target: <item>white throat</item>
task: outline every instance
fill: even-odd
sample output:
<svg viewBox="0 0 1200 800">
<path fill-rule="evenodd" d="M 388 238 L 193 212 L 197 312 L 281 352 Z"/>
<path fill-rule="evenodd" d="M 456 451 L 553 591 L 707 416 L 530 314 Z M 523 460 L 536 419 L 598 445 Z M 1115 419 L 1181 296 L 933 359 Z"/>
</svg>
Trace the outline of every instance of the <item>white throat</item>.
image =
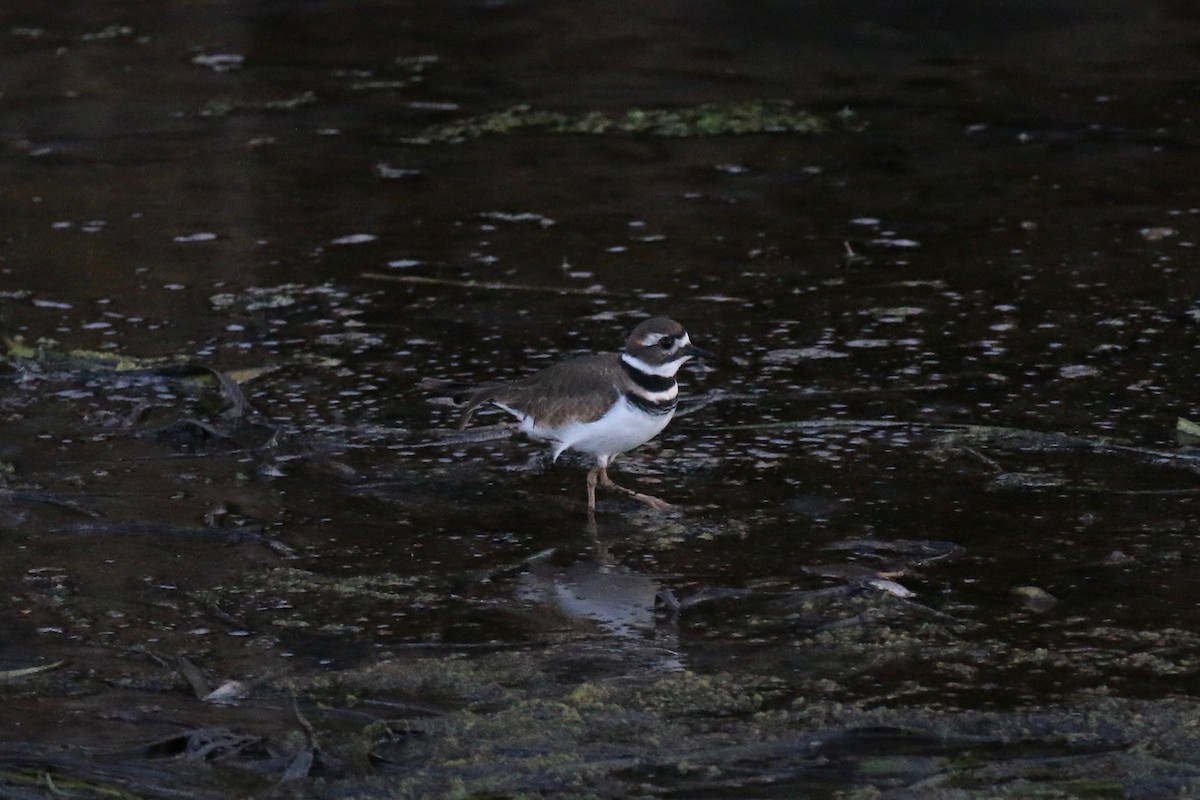
<svg viewBox="0 0 1200 800">
<path fill-rule="evenodd" d="M 679 369 L 691 356 L 685 355 L 659 365 L 653 366 L 628 353 L 621 353 L 621 359 L 626 364 L 640 372 L 661 377 L 674 377 Z"/>
</svg>

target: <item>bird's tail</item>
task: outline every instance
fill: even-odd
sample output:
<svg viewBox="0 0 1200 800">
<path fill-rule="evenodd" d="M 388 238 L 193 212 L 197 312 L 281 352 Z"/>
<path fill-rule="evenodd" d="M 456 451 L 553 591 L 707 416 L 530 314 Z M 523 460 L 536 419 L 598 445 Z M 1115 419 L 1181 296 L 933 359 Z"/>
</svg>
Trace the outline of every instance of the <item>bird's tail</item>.
<svg viewBox="0 0 1200 800">
<path fill-rule="evenodd" d="M 443 379 L 425 377 L 420 382 L 421 388 L 437 392 L 449 402 L 463 407 L 457 428 L 461 430 L 465 429 L 475 411 L 480 407 L 496 399 L 503 387 L 501 384 L 493 384 L 480 387 Z"/>
<path fill-rule="evenodd" d="M 464 408 L 458 426 L 459 431 L 465 429 L 469 423 L 474 412 L 482 406 L 497 399 L 503 388 L 501 385 L 490 385 L 475 389 L 466 399 Z"/>
</svg>

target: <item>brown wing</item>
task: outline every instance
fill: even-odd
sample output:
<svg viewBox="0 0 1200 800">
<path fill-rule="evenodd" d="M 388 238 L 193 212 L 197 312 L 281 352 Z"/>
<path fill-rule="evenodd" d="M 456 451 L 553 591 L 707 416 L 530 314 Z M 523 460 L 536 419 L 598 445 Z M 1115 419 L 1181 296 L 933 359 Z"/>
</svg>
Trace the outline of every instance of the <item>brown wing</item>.
<svg viewBox="0 0 1200 800">
<path fill-rule="evenodd" d="M 554 427 L 573 420 L 588 422 L 593 421 L 603 415 L 617 399 L 616 383 L 621 375 L 619 356 L 615 354 L 601 354 L 582 357 L 551 366 L 519 381 L 481 388 L 470 397 L 460 428 L 464 426 L 475 409 L 488 402 L 500 403 L 532 417 L 537 425 Z"/>
</svg>

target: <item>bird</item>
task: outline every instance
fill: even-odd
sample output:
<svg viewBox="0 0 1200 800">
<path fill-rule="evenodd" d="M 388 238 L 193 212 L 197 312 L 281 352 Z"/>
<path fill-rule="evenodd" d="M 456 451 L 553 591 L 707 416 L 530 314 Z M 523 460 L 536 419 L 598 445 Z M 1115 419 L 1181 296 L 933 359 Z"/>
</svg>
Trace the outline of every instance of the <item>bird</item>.
<svg viewBox="0 0 1200 800">
<path fill-rule="evenodd" d="M 628 336 L 622 351 L 587 355 L 563 361 L 516 381 L 479 386 L 468 394 L 458 428 L 465 430 L 476 410 L 490 403 L 516 418 L 515 427 L 533 439 L 550 443 L 553 462 L 567 449 L 591 456 L 595 462 L 586 479 L 588 512 L 595 512 L 597 486 L 623 493 L 658 510 L 670 509 L 669 502 L 616 484 L 607 473 L 616 457 L 641 445 L 658 435 L 674 417 L 678 396 L 677 371 L 692 358 L 715 360 L 714 354 L 693 344 L 683 324 L 659 315 L 639 323 Z"/>
</svg>

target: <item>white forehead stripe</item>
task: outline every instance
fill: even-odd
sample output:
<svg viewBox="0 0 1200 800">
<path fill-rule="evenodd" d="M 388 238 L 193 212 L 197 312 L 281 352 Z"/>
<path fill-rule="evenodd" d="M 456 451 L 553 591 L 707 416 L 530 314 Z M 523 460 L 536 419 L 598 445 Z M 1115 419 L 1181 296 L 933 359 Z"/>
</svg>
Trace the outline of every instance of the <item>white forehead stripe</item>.
<svg viewBox="0 0 1200 800">
<path fill-rule="evenodd" d="M 658 346 L 660 341 L 664 336 L 668 336 L 674 340 L 674 347 L 685 347 L 691 344 L 689 336 L 685 331 L 680 338 L 671 334 L 663 333 L 653 334 L 649 334 L 643 337 L 639 343 L 642 346 Z"/>
</svg>

